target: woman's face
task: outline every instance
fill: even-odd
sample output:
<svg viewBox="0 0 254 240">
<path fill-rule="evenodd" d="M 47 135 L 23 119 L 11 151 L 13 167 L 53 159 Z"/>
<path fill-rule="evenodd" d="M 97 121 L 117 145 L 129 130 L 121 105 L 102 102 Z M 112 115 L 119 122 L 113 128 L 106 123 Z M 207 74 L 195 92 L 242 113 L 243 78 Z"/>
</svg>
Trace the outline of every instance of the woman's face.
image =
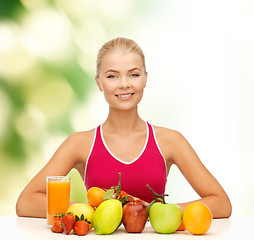
<svg viewBox="0 0 254 240">
<path fill-rule="evenodd" d="M 98 74 L 98 77 L 96 77 L 96 81 L 99 88 L 104 94 L 105 98 L 111 108 L 112 107 L 121 110 L 128 110 L 134 108 L 141 101 L 143 94 L 144 89 L 146 85 L 147 79 L 147 74 L 145 71 L 141 58 L 137 53 L 133 52 L 125 53 L 119 50 L 115 50 L 108 54 L 103 57 Z"/>
</svg>

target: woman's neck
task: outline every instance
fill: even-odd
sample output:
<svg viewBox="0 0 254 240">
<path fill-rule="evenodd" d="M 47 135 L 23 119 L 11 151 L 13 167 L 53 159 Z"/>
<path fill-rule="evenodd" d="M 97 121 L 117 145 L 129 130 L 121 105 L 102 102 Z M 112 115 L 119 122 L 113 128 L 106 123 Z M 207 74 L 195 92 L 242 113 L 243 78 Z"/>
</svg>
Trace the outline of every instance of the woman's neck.
<svg viewBox="0 0 254 240">
<path fill-rule="evenodd" d="M 127 111 L 123 111 L 115 109 L 110 108 L 109 111 L 108 117 L 104 124 L 103 123 L 103 128 L 109 131 L 120 132 L 124 133 L 139 129 L 145 126 L 144 122 L 140 117 L 137 110 L 137 107 Z"/>
</svg>

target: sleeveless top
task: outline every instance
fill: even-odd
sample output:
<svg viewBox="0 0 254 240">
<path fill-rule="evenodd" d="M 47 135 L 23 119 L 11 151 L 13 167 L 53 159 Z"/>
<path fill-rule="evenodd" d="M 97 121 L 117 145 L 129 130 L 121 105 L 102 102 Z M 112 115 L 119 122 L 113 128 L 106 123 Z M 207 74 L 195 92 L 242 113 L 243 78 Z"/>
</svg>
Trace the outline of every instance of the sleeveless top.
<svg viewBox="0 0 254 240">
<path fill-rule="evenodd" d="M 153 200 L 153 193 L 146 187 L 147 183 L 153 190 L 159 194 L 164 194 L 167 178 L 166 163 L 158 145 L 153 128 L 150 124 L 146 122 L 147 130 L 147 138 L 143 149 L 139 156 L 130 162 L 123 161 L 115 156 L 108 148 L 103 137 L 101 125 L 96 128 L 92 146 L 86 163 L 85 174 L 85 183 L 87 190 L 92 187 L 99 187 L 105 189 L 107 189 L 118 184 L 118 173 L 121 173 L 121 190 L 122 190 L 133 196 L 141 199 L 149 203 Z"/>
</svg>

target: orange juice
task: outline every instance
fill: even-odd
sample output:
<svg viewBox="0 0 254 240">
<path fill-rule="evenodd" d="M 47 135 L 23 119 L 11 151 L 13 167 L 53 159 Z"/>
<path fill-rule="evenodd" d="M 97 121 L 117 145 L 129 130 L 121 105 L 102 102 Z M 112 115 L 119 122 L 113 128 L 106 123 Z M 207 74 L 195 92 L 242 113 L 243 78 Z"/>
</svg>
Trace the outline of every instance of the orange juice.
<svg viewBox="0 0 254 240">
<path fill-rule="evenodd" d="M 67 177 L 48 177 L 47 180 L 47 221 L 48 225 L 53 225 L 53 218 L 55 215 L 60 213 L 65 214 L 69 206 L 70 200 L 70 179 Z"/>
</svg>

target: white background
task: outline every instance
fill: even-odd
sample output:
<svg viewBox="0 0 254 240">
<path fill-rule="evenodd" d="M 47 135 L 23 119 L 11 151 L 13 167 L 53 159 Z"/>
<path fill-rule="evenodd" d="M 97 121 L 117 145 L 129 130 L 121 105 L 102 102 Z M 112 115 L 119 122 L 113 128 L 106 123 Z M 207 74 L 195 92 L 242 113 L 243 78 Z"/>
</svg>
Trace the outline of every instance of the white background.
<svg viewBox="0 0 254 240">
<path fill-rule="evenodd" d="M 253 215 L 254 189 L 253 164 L 254 106 L 254 16 L 254 1 L 231 1 L 227 0 L 217 1 L 162 1 L 157 1 L 159 6 L 153 16 L 145 22 L 138 23 L 134 33 L 130 34 L 123 31 L 122 35 L 132 38 L 137 41 L 142 48 L 146 56 L 148 76 L 148 82 L 140 108 L 140 113 L 143 118 L 153 124 L 178 130 L 185 136 L 199 156 L 202 162 L 217 179 L 229 195 L 233 206 L 233 215 Z M 198 197 L 176 167 L 172 167 L 168 177 L 166 191 L 170 196 L 167 201 L 174 202 L 181 202 L 193 200 Z M 99 124 L 104 121 L 107 114 L 107 106 L 101 93 L 96 90 L 87 106 L 86 115 L 81 123 L 86 123 L 87 128 L 94 126 L 94 121 Z M 88 112 L 92 118 L 87 118 Z"/>
</svg>

